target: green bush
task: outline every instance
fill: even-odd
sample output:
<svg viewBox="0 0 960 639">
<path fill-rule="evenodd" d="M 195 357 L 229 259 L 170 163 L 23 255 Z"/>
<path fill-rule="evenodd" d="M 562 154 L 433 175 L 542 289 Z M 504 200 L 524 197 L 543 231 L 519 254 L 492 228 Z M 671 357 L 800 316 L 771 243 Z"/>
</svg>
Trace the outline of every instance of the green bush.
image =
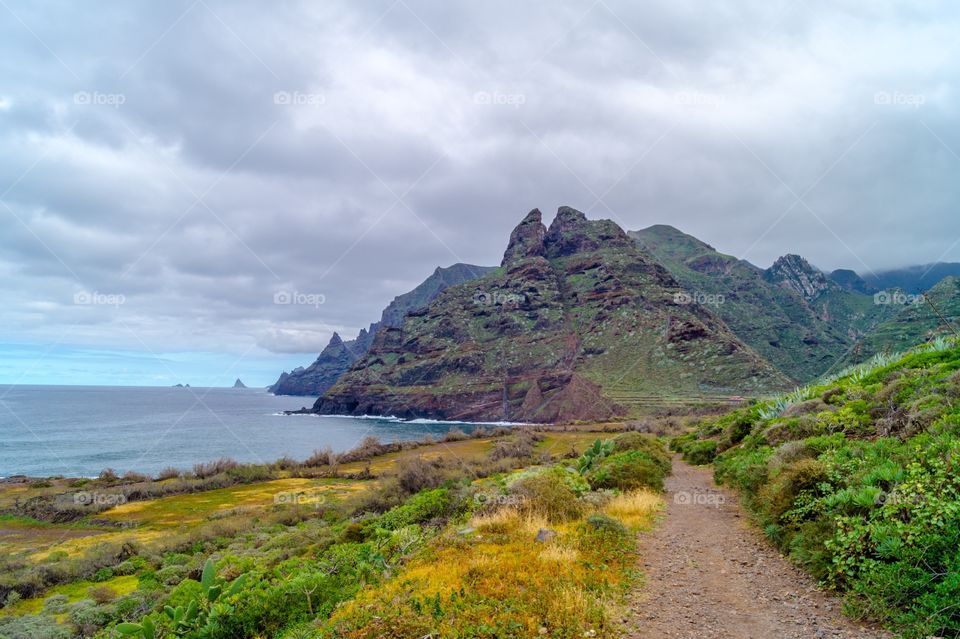
<svg viewBox="0 0 960 639">
<path fill-rule="evenodd" d="M 442 516 L 446 513 L 451 503 L 450 492 L 446 487 L 417 493 L 403 504 L 390 509 L 375 521 L 376 527 L 388 530 L 395 530 L 413 524 L 423 523 Z"/>
<path fill-rule="evenodd" d="M 586 477 L 593 489 L 607 489 L 630 490 L 646 487 L 662 491 L 666 473 L 662 465 L 660 464 L 646 452 L 641 450 L 632 450 L 608 456 L 594 469 L 589 472 Z"/>
<path fill-rule="evenodd" d="M 510 493 L 517 498 L 521 510 L 537 513 L 545 517 L 551 522 L 562 522 L 577 518 L 582 514 L 582 505 L 578 500 L 578 494 L 571 486 L 570 473 L 563 468 L 555 467 L 523 477 L 511 484 Z"/>
<path fill-rule="evenodd" d="M 628 432 L 620 434 L 613 439 L 616 452 L 623 452 L 633 450 L 638 450 L 647 453 L 656 464 L 662 469 L 665 474 L 669 474 L 672 469 L 672 462 L 670 454 L 664 445 L 655 436 L 634 432 Z"/>
</svg>

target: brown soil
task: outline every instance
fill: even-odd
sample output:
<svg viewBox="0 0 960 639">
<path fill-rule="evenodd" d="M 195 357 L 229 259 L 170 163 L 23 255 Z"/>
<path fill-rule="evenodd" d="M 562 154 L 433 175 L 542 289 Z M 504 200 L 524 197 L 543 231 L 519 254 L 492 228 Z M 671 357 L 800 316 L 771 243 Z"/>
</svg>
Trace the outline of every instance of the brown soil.
<svg viewBox="0 0 960 639">
<path fill-rule="evenodd" d="M 714 486 L 710 469 L 693 467 L 676 458 L 673 476 L 667 480 L 667 505 L 662 522 L 642 540 L 642 569 L 647 577 L 644 587 L 631 596 L 625 636 L 637 638 L 724 639 L 853 638 L 861 639 L 888 638 L 890 634 L 843 617 L 838 598 L 818 590 L 810 577 L 784 559 L 749 523 L 734 494 Z"/>
</svg>

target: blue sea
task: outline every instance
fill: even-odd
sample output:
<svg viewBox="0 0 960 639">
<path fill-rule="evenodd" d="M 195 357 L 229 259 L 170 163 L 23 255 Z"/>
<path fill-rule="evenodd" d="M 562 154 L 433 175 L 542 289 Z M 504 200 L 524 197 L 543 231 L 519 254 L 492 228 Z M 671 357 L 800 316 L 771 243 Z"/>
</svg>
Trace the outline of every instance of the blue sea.
<svg viewBox="0 0 960 639">
<path fill-rule="evenodd" d="M 0 478 L 12 475 L 90 477 L 109 467 L 120 473 L 130 470 L 151 474 L 170 466 L 188 471 L 194 464 L 227 456 L 241 462 L 267 463 L 286 455 L 302 461 L 315 450 L 328 445 L 336 452 L 348 450 L 369 434 L 385 442 L 445 434 L 455 423 L 421 420 L 406 422 L 389 418 L 359 418 L 307 415 L 283 415 L 282 411 L 313 405 L 315 398 L 274 396 L 261 389 L 44 386 L 0 386 Z M 468 433 L 475 425 L 455 424 Z"/>
</svg>

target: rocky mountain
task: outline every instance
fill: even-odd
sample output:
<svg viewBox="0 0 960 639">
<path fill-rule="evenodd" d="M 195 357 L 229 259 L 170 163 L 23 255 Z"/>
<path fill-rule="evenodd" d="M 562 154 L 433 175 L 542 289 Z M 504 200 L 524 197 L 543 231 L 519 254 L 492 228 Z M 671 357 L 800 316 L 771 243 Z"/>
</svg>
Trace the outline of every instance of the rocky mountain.
<svg viewBox="0 0 960 639">
<path fill-rule="evenodd" d="M 232 387 L 236 389 L 246 389 L 247 387 L 238 377 Z"/>
<path fill-rule="evenodd" d="M 743 260 L 718 252 L 711 246 L 670 226 L 658 225 L 630 233 L 647 255 L 664 265 L 683 287 L 689 303 L 707 306 L 722 319 L 739 338 L 776 366 L 782 373 L 800 383 L 815 378 L 837 364 L 861 337 L 869 333 L 877 323 L 894 314 L 889 308 L 875 304 L 869 286 L 852 272 L 836 272 L 829 277 L 798 255 L 785 255 L 765 270 Z"/>
<path fill-rule="evenodd" d="M 899 352 L 942 335 L 960 335 L 960 277 L 946 277 L 924 294 L 913 294 L 895 289 L 878 293 L 878 303 L 896 312 L 893 316 L 882 323 L 873 332 L 858 343 L 844 360 L 845 365 L 859 363 L 881 352 L 890 353 Z"/>
<path fill-rule="evenodd" d="M 423 282 L 411 291 L 398 296 L 384 309 L 379 322 L 372 323 L 368 329 L 361 329 L 356 339 L 345 341 L 335 332 L 329 343 L 310 366 L 298 368 L 290 372 L 283 372 L 278 379 L 268 390 L 277 395 L 299 395 L 318 396 L 326 392 L 351 365 L 368 351 L 378 330 L 382 327 L 395 327 L 401 324 L 405 315 L 428 304 L 441 292 L 447 288 L 481 276 L 494 268 L 459 263 L 445 268 L 439 267 Z"/>
<path fill-rule="evenodd" d="M 763 392 L 788 386 L 790 380 L 738 338 L 709 305 L 687 303 L 683 286 L 610 220 L 588 220 L 581 212 L 562 206 L 548 229 L 543 225 L 540 210 L 531 211 L 512 233 L 500 267 L 472 281 L 446 288 L 430 303 L 407 314 L 398 326 L 383 326 L 375 334 L 371 348 L 316 403 L 313 410 L 320 413 L 375 414 L 448 419 L 529 421 L 598 420 L 626 414 L 639 405 L 675 396 L 704 398 Z"/>
</svg>

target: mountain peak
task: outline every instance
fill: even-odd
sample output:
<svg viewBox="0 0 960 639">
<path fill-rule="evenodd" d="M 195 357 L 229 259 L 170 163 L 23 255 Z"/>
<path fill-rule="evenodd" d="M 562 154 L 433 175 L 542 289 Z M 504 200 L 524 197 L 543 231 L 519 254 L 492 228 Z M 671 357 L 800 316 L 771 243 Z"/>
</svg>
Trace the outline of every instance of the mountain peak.
<svg viewBox="0 0 960 639">
<path fill-rule="evenodd" d="M 333 347 L 341 346 L 344 342 L 337 332 L 334 332 L 328 344 L 328 348 Z"/>
<path fill-rule="evenodd" d="M 539 209 L 535 208 L 528 213 L 512 232 L 501 265 L 506 266 L 515 261 L 531 257 L 543 255 L 544 249 L 544 240 L 547 230 L 542 221 L 542 215 Z"/>
<path fill-rule="evenodd" d="M 616 224 L 610 220 L 588 220 L 584 213 L 569 206 L 561 206 L 546 233 L 544 240 L 545 255 L 549 258 L 561 257 L 584 251 L 592 251 L 604 248 L 634 248 L 633 240 Z"/>
<path fill-rule="evenodd" d="M 814 267 L 804 258 L 795 254 L 788 254 L 779 258 L 766 272 L 767 279 L 777 284 L 791 288 L 806 299 L 811 300 L 830 287 L 830 282 L 824 273 Z"/>
</svg>

